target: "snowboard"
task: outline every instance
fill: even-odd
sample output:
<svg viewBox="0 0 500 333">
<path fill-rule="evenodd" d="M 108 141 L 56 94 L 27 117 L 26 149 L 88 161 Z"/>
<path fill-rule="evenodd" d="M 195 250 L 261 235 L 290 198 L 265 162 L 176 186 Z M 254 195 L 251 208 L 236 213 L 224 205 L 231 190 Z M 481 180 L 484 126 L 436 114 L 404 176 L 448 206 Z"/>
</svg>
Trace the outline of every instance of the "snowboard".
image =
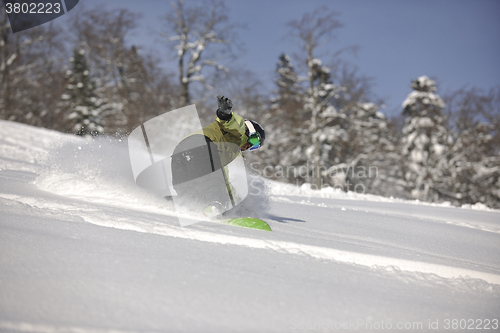
<svg viewBox="0 0 500 333">
<path fill-rule="evenodd" d="M 245 217 L 237 217 L 239 218 L 223 219 L 217 219 L 216 221 L 219 223 L 242 227 L 268 231 L 272 231 L 270 227 L 266 222 L 262 220 L 257 218 Z"/>
</svg>

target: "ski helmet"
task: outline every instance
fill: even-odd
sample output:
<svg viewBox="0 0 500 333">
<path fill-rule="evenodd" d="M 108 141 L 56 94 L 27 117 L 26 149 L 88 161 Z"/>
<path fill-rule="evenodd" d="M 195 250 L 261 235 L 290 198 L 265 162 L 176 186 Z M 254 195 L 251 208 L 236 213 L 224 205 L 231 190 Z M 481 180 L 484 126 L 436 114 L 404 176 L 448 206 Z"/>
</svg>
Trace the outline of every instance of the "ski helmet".
<svg viewBox="0 0 500 333">
<path fill-rule="evenodd" d="M 264 145 L 265 137 L 265 132 L 263 128 L 260 124 L 255 121 L 251 120 L 245 120 L 246 132 L 246 134 L 248 138 L 248 142 L 252 144 L 252 147 L 248 149 L 250 150 L 254 150 L 259 148 L 263 146 Z"/>
</svg>

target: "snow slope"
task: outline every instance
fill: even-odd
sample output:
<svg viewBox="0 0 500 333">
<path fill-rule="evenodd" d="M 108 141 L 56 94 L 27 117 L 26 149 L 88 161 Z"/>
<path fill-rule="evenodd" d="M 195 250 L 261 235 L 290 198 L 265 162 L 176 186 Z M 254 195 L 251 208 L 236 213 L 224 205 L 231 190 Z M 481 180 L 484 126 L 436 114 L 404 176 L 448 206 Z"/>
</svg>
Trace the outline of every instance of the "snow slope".
<svg viewBox="0 0 500 333">
<path fill-rule="evenodd" d="M 266 182 L 267 193 L 249 198 L 253 206 L 267 206 L 267 211 L 253 211 L 270 222 L 273 232 L 245 229 L 209 222 L 202 222 L 184 228 L 179 226 L 172 202 L 154 196 L 134 184 L 129 164 L 126 142 L 103 139 L 94 141 L 0 120 L 0 331 L 11 332 L 233 332 L 370 331 L 461 331 L 459 324 L 494 329 L 500 314 L 500 213 L 478 205 L 467 209 L 334 191 L 318 192 L 274 182 Z"/>
</svg>

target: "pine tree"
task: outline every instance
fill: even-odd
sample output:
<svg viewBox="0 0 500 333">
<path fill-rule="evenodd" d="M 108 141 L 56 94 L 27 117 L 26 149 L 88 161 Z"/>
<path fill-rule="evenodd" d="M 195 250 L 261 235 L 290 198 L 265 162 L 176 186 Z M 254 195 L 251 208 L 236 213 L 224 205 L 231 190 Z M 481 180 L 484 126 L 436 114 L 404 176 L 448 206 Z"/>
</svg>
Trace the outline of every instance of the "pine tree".
<svg viewBox="0 0 500 333">
<path fill-rule="evenodd" d="M 330 73 L 330 69 L 322 64 L 321 60 L 315 58 L 311 58 L 308 62 L 308 81 L 309 85 L 306 90 L 305 105 L 305 109 L 310 115 L 309 119 L 305 122 L 308 128 L 307 137 L 311 138 L 310 145 L 305 151 L 305 155 L 312 163 L 314 167 L 311 171 L 311 180 L 316 188 L 320 188 L 326 185 L 341 185 L 334 182 L 334 184 L 329 184 L 330 179 L 325 182 L 325 173 L 335 165 L 339 163 L 344 155 L 343 150 L 347 141 L 347 128 L 346 115 L 343 110 L 339 110 L 333 106 L 333 101 L 338 97 L 338 93 L 344 89 L 343 87 L 333 84 Z"/>
<path fill-rule="evenodd" d="M 276 77 L 275 82 L 278 88 L 276 93 L 277 97 L 273 99 L 274 103 L 278 103 L 277 107 L 284 108 L 295 105 L 300 104 L 301 86 L 300 87 L 299 77 L 296 72 L 295 68 L 290 57 L 286 54 L 282 53 L 279 58 L 276 68 Z"/>
<path fill-rule="evenodd" d="M 277 88 L 271 101 L 271 106 L 269 112 L 265 114 L 262 121 L 266 128 L 266 132 L 268 136 L 266 140 L 266 150 L 262 152 L 262 159 L 266 164 L 276 167 L 285 165 L 296 166 L 301 163 L 299 158 L 289 153 L 300 143 L 300 130 L 303 120 L 303 96 L 303 90 L 300 84 L 300 80 L 290 57 L 284 53 L 280 55 L 275 72 L 275 83 Z M 294 177 L 289 174 L 288 180 L 293 181 Z"/>
<path fill-rule="evenodd" d="M 403 114 L 407 116 L 403 130 L 403 135 L 401 143 L 401 151 L 404 158 L 404 177 L 414 198 L 427 201 L 437 201 L 442 194 L 443 182 L 443 172 L 446 172 L 446 161 L 450 136 L 445 126 L 445 119 L 442 112 L 445 104 L 442 98 L 435 93 L 437 89 L 434 81 L 424 75 L 412 81 L 411 86 L 414 90 L 409 94 L 403 104 Z"/>
<path fill-rule="evenodd" d="M 492 154 L 491 149 L 491 145 L 493 140 L 492 131 L 492 126 L 482 122 L 477 122 L 474 127 L 464 130 L 458 137 L 452 151 L 452 156 L 448 164 L 450 172 L 449 185 L 451 194 L 450 197 L 454 198 L 456 203 L 461 204 L 482 202 L 494 207 L 498 207 L 500 203 L 500 192 L 498 184 L 500 177 L 499 157 Z"/>
<path fill-rule="evenodd" d="M 349 112 L 351 108 L 363 99 L 366 103 L 366 94 L 351 91 L 344 85 L 335 83 L 330 67 L 323 65 L 321 60 L 312 56 L 317 40 L 305 38 L 304 42 L 307 57 L 300 76 L 296 71 L 289 57 L 285 55 L 280 56 L 276 71 L 276 81 L 277 91 L 266 125 L 273 124 L 268 147 L 271 151 L 268 160 L 278 168 L 296 171 L 281 173 L 290 181 L 300 184 L 307 182 L 317 189 L 330 186 L 338 186 L 346 190 L 353 190 L 346 186 L 348 179 L 344 170 L 355 167 L 365 155 L 353 146 L 354 140 L 350 140 L 348 131 L 351 126 Z M 309 23 L 293 23 L 294 31 L 301 36 L 310 36 L 301 29 L 309 29 Z M 352 100 L 340 102 L 342 95 L 350 95 Z M 363 92 L 367 92 L 363 86 L 355 88 Z M 362 135 L 358 133 L 354 137 Z M 306 21 L 311 20 L 310 16 Z"/>
<path fill-rule="evenodd" d="M 454 131 L 454 143 L 451 147 L 449 160 L 446 162 L 449 173 L 445 180 L 448 187 L 450 201 L 458 205 L 467 204 L 484 203 L 491 207 L 500 208 L 500 155 L 498 151 L 498 145 L 495 141 L 495 125 L 494 118 L 481 116 L 481 114 L 492 115 L 495 111 L 495 94 L 484 95 L 473 88 L 468 90 L 460 90 L 448 99 L 448 109 L 453 121 L 451 125 Z"/>
<path fill-rule="evenodd" d="M 349 116 L 348 141 L 347 147 L 350 165 L 350 169 L 347 169 L 346 176 L 346 181 L 352 184 L 353 188 L 356 192 L 363 192 L 380 195 L 390 196 L 401 196 L 404 192 L 399 180 L 401 171 L 399 167 L 399 162 L 400 158 L 397 143 L 398 139 L 395 131 L 391 124 L 375 103 L 360 101 L 350 108 Z"/>
<path fill-rule="evenodd" d="M 310 182 L 316 189 L 322 187 L 325 179 L 324 171 L 335 162 L 330 159 L 332 149 L 343 145 L 345 134 L 345 116 L 341 110 L 334 107 L 334 101 L 343 87 L 333 84 L 329 68 L 323 65 L 318 55 L 322 45 L 326 45 L 334 39 L 336 30 L 343 25 L 337 20 L 338 13 L 330 11 L 326 8 L 320 8 L 310 13 L 306 13 L 298 20 L 292 20 L 287 24 L 290 28 L 289 35 L 298 41 L 301 49 L 300 61 L 305 75 L 301 77 L 300 81 L 303 85 L 304 89 L 302 100 L 304 104 L 304 125 L 301 129 L 301 145 L 296 147 L 292 153 L 306 161 L 308 173 L 306 181 Z M 332 145 L 333 141 L 337 145 Z"/>
<path fill-rule="evenodd" d="M 330 71 L 319 59 L 313 59 L 308 63 L 310 76 L 299 76 L 295 69 L 290 58 L 283 53 L 279 59 L 276 69 L 276 77 L 275 81 L 277 89 L 269 115 L 264 120 L 269 133 L 267 162 L 277 167 L 276 174 L 284 176 L 290 181 L 301 184 L 305 182 L 314 183 L 317 189 L 329 182 L 323 179 L 322 172 L 331 165 L 331 154 L 335 155 L 336 150 L 346 138 L 344 117 L 331 105 L 331 101 L 340 87 L 332 83 Z M 296 172 L 281 172 L 285 168 Z M 301 170 L 300 175 L 297 170 Z"/>
<path fill-rule="evenodd" d="M 91 71 L 95 86 L 95 94 L 103 105 L 100 114 L 100 118 L 106 121 L 106 132 L 116 134 L 124 134 L 134 128 L 142 115 L 140 111 L 138 115 L 129 109 L 124 111 L 124 108 L 134 95 L 133 91 L 129 94 L 130 75 L 127 71 L 130 64 L 129 60 L 135 56 L 128 43 L 129 35 L 137 26 L 138 14 L 125 9 L 109 10 L 101 8 L 87 9 L 71 21 L 72 32 L 77 43 L 77 47 L 85 49 L 87 64 Z"/>
<path fill-rule="evenodd" d="M 299 62 L 298 71 L 293 65 L 289 57 L 285 55 L 280 56 L 276 71 L 276 80 L 277 92 L 268 116 L 265 121 L 266 127 L 271 129 L 268 141 L 268 161 L 275 166 L 275 178 L 285 178 L 298 184 L 310 183 L 313 188 L 319 189 L 324 187 L 341 185 L 343 189 L 351 190 L 345 187 L 347 178 L 343 171 L 347 168 L 352 168 L 367 157 L 360 147 L 356 147 L 353 139 L 357 136 L 348 132 L 353 126 L 351 116 L 353 107 L 368 102 L 367 80 L 352 81 L 364 83 L 353 87 L 346 86 L 338 80 L 338 66 L 325 66 L 317 56 L 320 47 L 333 39 L 336 29 L 341 26 L 336 13 L 321 8 L 313 12 L 304 14 L 301 19 L 289 22 L 290 36 L 295 37 L 300 44 L 301 52 L 296 58 Z M 338 177 L 334 174 L 338 171 L 342 174 Z M 379 122 L 387 125 L 386 119 Z"/>
<path fill-rule="evenodd" d="M 104 132 L 103 122 L 101 113 L 106 110 L 107 104 L 105 100 L 98 97 L 96 91 L 96 82 L 92 77 L 88 67 L 84 49 L 80 48 L 75 48 L 73 57 L 70 60 L 73 69 L 67 71 L 67 92 L 62 96 L 63 102 L 63 106 L 69 111 L 68 118 L 74 123 L 73 130 L 77 135 L 84 136 L 95 136 Z"/>
</svg>

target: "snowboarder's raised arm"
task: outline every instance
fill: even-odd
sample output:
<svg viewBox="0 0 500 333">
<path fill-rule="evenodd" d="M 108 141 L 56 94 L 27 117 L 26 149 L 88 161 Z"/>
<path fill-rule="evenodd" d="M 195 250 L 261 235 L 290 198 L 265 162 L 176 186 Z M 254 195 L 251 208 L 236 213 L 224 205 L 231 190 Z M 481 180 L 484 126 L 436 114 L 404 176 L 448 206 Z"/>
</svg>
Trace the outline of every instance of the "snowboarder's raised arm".
<svg viewBox="0 0 500 333">
<path fill-rule="evenodd" d="M 223 96 L 217 96 L 218 100 L 217 118 L 216 120 L 219 125 L 226 132 L 231 134 L 236 138 L 240 139 L 239 145 L 242 146 L 246 142 L 248 138 L 245 133 L 245 120 L 241 116 L 237 115 L 232 112 L 232 102 L 227 98 Z"/>
</svg>

